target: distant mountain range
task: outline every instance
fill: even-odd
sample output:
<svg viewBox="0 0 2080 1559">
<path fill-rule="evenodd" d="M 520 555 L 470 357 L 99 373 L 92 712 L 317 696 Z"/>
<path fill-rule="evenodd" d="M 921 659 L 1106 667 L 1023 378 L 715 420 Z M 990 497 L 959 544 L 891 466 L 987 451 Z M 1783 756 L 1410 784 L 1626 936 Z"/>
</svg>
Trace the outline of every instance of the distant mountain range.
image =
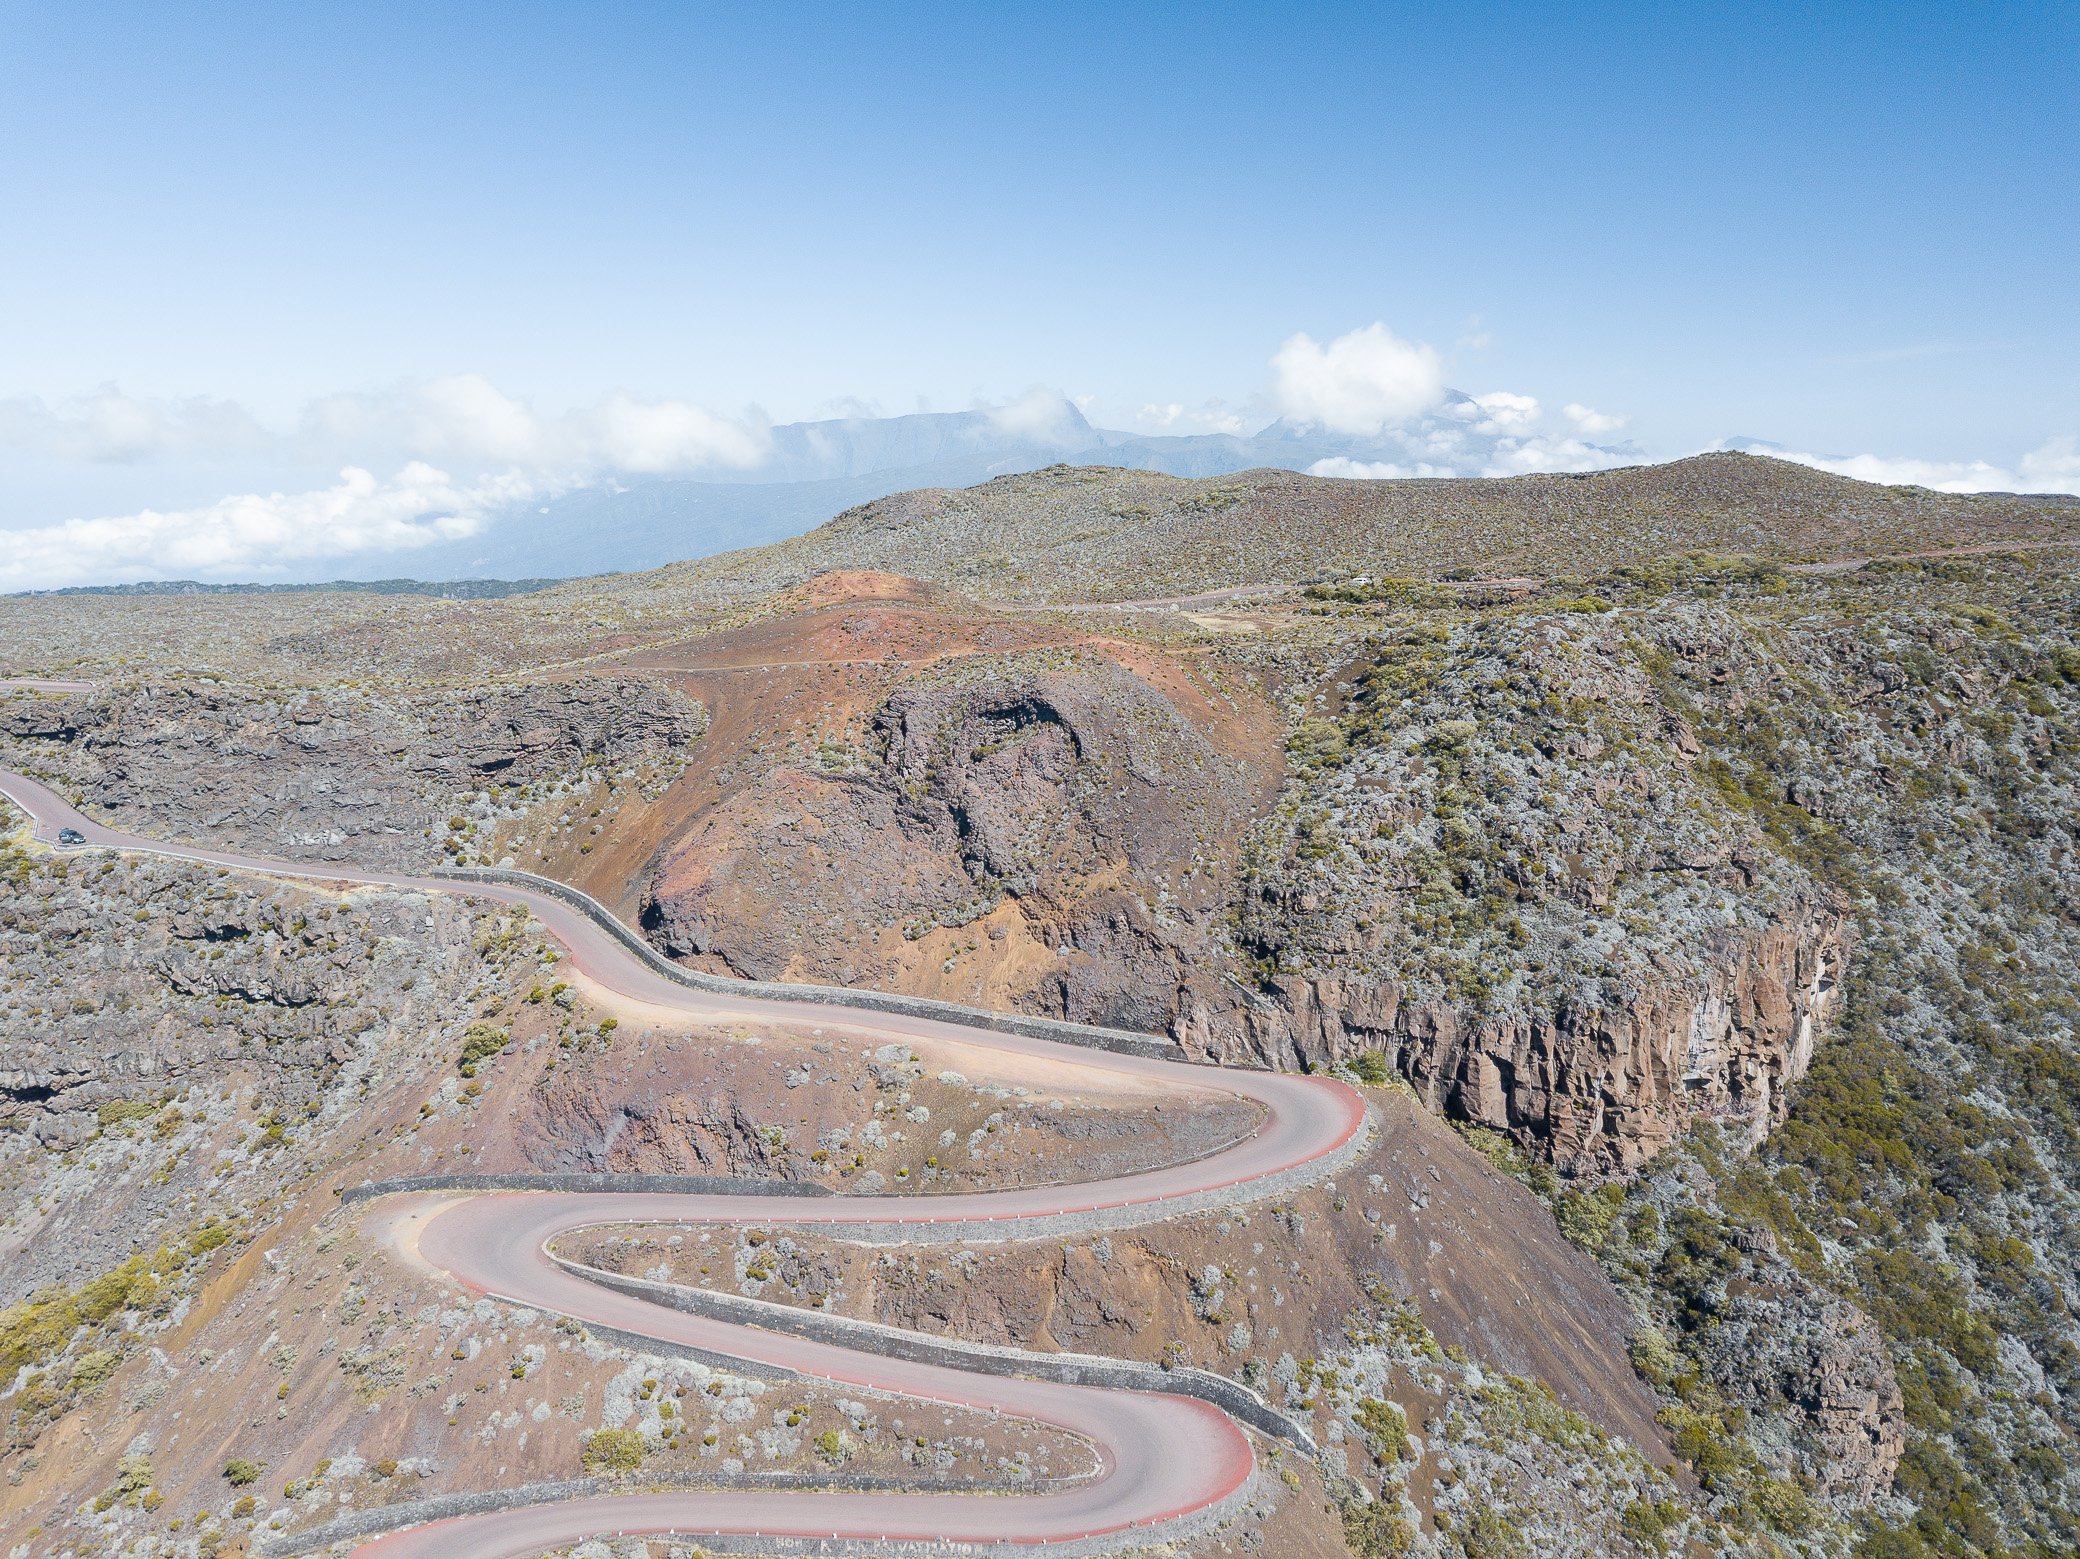
<svg viewBox="0 0 2080 1559">
<path fill-rule="evenodd" d="M 1201 478 L 1263 467 L 1303 472 L 1329 461 L 1334 475 L 1445 475 L 1555 468 L 1554 460 L 1469 397 L 1454 395 L 1434 414 L 1396 430 L 1361 438 L 1279 421 L 1253 435 L 1152 436 L 1096 428 L 1068 400 L 1026 401 L 1007 409 L 804 422 L 773 427 L 766 461 L 723 477 L 622 477 L 497 515 L 489 529 L 473 537 L 414 551 L 408 564 L 424 580 L 554 577 L 632 570 L 778 540 L 807 531 L 849 508 L 904 490 L 966 486 L 1059 463 L 1113 466 Z M 1637 449 L 1565 442 L 1559 468 L 1590 469 L 1638 461 Z M 349 578 L 362 570 L 392 576 L 401 560 L 395 553 L 330 566 Z"/>
</svg>

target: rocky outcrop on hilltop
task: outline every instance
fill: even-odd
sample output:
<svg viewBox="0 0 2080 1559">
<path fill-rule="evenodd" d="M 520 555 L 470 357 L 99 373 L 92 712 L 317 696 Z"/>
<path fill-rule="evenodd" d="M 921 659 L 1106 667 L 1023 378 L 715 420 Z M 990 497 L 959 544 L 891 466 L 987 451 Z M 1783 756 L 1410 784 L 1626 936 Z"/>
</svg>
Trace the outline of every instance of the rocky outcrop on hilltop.
<svg viewBox="0 0 2080 1559">
<path fill-rule="evenodd" d="M 296 858 L 396 865 L 430 862 L 459 796 L 568 779 L 593 762 L 616 768 L 671 763 L 705 729 L 706 714 L 696 702 L 646 679 L 588 677 L 407 695 L 340 689 L 277 693 L 208 684 L 129 688 L 64 698 L 20 697 L 0 701 L 0 733 L 18 745 L 19 758 L 55 775 L 113 826 Z"/>
<path fill-rule="evenodd" d="M 1133 922 L 1160 937 L 1183 933 L 1219 905 L 1219 859 L 1246 824 L 1253 794 L 1248 772 L 1216 750 L 1161 692 L 1123 667 L 1091 658 L 1010 657 L 905 684 L 878 713 L 860 750 L 822 753 L 815 764 L 782 764 L 707 814 L 674 845 L 649 885 L 644 924 L 670 953 L 711 959 L 742 974 L 888 983 L 905 947 L 959 931 L 1005 943 L 1013 931 L 1035 960 L 1018 978 L 1028 990 L 1078 980 L 1072 1005 L 1096 1021 L 1159 1030 L 1167 1023 L 1173 980 L 1144 981 L 1134 965 L 1068 956 L 1079 928 Z M 1060 990 L 1027 1004 L 1063 1006 Z"/>
</svg>

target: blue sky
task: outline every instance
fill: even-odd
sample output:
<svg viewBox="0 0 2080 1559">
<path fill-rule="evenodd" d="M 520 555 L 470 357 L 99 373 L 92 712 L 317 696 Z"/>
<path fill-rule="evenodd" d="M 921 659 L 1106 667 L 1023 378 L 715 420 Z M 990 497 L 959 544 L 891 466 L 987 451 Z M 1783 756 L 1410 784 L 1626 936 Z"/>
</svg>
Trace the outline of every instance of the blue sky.
<svg viewBox="0 0 2080 1559">
<path fill-rule="evenodd" d="M 0 527 L 292 484 L 340 454 L 274 439 L 327 397 L 387 395 L 467 374 L 547 416 L 621 396 L 783 421 L 846 407 L 951 409 L 1059 389 L 1114 426 L 1265 421 L 1282 409 L 1271 359 L 1298 332 L 1325 343 L 1378 322 L 1403 342 L 1429 344 L 1451 386 L 1594 408 L 1655 457 L 1750 434 L 1812 452 L 2018 467 L 2025 455 L 2079 432 L 2080 6 L 1083 7 L 383 6 L 4 6 L 0 18 L 0 213 Z M 206 397 L 218 433 L 109 449 L 62 435 L 109 386 L 153 416 Z"/>
</svg>

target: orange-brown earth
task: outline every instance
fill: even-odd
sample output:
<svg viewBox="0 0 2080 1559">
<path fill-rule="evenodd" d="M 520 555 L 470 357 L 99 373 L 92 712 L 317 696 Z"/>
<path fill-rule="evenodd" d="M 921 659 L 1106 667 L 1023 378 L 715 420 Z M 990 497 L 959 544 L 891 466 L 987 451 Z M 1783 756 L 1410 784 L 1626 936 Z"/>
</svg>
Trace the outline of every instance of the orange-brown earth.
<svg viewBox="0 0 2080 1559">
<path fill-rule="evenodd" d="M 1154 902 L 1186 918 L 1219 914 L 1229 897 L 1239 835 L 1277 789 L 1280 721 L 1258 685 L 1205 663 L 1196 649 L 1127 638 L 1097 621 L 998 613 L 895 576 L 859 572 L 821 576 L 746 623 L 618 659 L 699 699 L 712 721 L 681 776 L 653 801 L 619 792 L 593 812 L 591 799 L 568 802 L 569 827 L 532 815 L 492 850 L 587 889 L 695 966 L 762 977 L 860 983 L 988 1005 L 1107 1010 L 1139 1027 L 1161 1027 L 1175 970 L 1158 971 L 1154 1001 L 1138 1014 L 1126 955 L 1103 944 L 1137 942 Z"/>
</svg>

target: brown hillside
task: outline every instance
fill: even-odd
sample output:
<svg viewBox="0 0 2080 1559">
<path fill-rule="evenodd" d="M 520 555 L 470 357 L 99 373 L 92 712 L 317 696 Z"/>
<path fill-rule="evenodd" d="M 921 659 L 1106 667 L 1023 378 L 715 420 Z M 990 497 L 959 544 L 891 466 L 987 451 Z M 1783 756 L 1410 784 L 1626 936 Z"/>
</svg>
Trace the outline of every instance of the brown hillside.
<svg viewBox="0 0 2080 1559">
<path fill-rule="evenodd" d="M 1429 576 L 1462 571 L 1543 575 L 1592 572 L 1687 550 L 1753 553 L 1787 561 L 2080 538 L 2080 505 L 2045 504 L 2009 496 L 1965 496 L 1865 483 L 1765 457 L 1729 452 L 1592 474 L 1370 482 L 1334 480 L 1270 469 L 1199 480 L 1110 468 L 1056 467 L 967 489 L 910 491 L 861 506 L 798 539 L 667 568 L 657 576 L 711 599 L 767 592 L 833 569 L 882 569 L 992 598 L 1033 601 L 1124 600 L 1377 572 Z"/>
</svg>

